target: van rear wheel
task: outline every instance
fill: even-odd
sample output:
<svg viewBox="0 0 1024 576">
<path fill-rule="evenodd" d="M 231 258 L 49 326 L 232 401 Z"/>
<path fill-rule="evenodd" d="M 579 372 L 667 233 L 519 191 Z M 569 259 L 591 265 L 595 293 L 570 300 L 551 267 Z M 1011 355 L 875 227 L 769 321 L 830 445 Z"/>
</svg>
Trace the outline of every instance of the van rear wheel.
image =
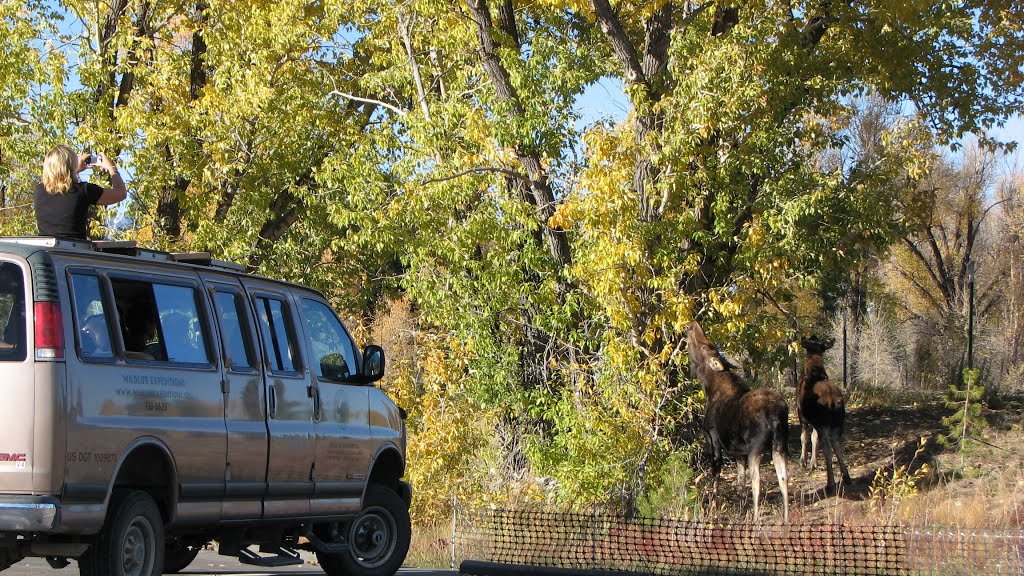
<svg viewBox="0 0 1024 576">
<path fill-rule="evenodd" d="M 155 502 L 148 493 L 141 491 L 115 491 L 104 527 L 94 539 L 91 546 L 79 560 L 80 576 L 159 576 L 162 572 L 164 556 L 164 531 L 163 520 Z"/>
<path fill-rule="evenodd" d="M 411 537 L 411 524 L 407 505 L 395 491 L 378 484 L 370 484 L 367 489 L 363 508 L 358 517 L 347 526 L 343 532 L 349 544 L 348 551 L 336 554 L 317 553 L 317 559 L 328 576 L 391 576 L 400 568 L 407 554 Z"/>
</svg>

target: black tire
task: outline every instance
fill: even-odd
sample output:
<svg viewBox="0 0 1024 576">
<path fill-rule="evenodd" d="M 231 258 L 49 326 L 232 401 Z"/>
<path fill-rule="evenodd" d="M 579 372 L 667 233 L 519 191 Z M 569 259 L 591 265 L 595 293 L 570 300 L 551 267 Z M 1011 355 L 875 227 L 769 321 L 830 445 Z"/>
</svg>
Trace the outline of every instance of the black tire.
<svg viewBox="0 0 1024 576">
<path fill-rule="evenodd" d="M 157 505 L 148 493 L 140 491 L 114 492 L 103 529 L 94 538 L 90 547 L 78 561 L 80 576 L 159 576 L 162 572 L 164 556 L 164 524 Z"/>
<path fill-rule="evenodd" d="M 177 538 L 171 538 L 166 541 L 164 549 L 164 559 L 163 574 L 175 574 L 187 568 L 195 559 L 202 548 L 202 545 L 188 544 Z"/>
<path fill-rule="evenodd" d="M 393 576 L 401 566 L 407 554 L 411 537 L 411 526 L 408 508 L 404 500 L 393 490 L 378 484 L 370 484 L 367 489 L 363 508 L 358 517 L 345 527 L 344 534 L 350 546 L 347 552 L 336 554 L 316 553 L 317 559 L 328 576 Z"/>
</svg>

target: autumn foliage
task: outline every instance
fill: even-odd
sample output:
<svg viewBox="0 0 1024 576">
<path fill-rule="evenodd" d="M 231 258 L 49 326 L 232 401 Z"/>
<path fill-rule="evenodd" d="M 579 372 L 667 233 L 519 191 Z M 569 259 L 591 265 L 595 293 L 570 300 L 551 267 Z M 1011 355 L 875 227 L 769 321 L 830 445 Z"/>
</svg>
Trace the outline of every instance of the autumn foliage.
<svg viewBox="0 0 1024 576">
<path fill-rule="evenodd" d="M 258 272 L 312 284 L 333 300 L 366 339 L 382 341 L 391 359 L 385 387 L 409 413 L 410 468 L 419 519 L 443 515 L 453 496 L 484 502 L 526 500 L 636 510 L 663 488 L 669 466 L 698 467 L 700 390 L 688 376 L 682 328 L 697 316 L 756 383 L 779 386 L 796 354 L 800 331 L 825 321 L 892 247 L 916 243 L 935 190 L 924 185 L 939 161 L 934 148 L 995 127 L 1023 104 L 1024 21 L 1012 0 L 742 3 L 468 0 L 463 2 L 348 0 L 57 1 L 6 0 L 0 9 L 0 232 L 33 234 L 30 194 L 42 154 L 59 141 L 119 157 L 129 176 L 130 201 L 96 219 L 95 233 L 175 251 L 208 250 Z M 581 119 L 581 95 L 597 86 L 621 86 L 623 114 Z M 693 497 L 693 484 L 681 488 L 680 499 Z"/>
</svg>

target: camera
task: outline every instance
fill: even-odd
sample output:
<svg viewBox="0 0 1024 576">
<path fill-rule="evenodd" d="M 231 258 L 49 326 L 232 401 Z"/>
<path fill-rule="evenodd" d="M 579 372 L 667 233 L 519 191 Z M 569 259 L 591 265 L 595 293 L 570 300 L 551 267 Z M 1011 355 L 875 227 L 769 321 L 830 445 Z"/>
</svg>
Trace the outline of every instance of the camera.
<svg viewBox="0 0 1024 576">
<path fill-rule="evenodd" d="M 102 162 L 103 158 L 102 154 L 96 154 L 90 153 L 86 159 L 86 165 L 89 167 L 94 167 L 98 165 Z"/>
</svg>

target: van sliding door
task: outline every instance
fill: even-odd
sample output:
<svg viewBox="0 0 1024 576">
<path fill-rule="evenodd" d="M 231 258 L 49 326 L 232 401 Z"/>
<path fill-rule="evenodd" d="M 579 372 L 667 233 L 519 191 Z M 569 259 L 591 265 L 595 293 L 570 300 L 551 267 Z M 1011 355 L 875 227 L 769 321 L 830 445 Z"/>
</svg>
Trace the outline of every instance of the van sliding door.
<svg viewBox="0 0 1024 576">
<path fill-rule="evenodd" d="M 309 515 L 310 500 L 314 492 L 315 437 L 313 431 L 314 401 L 309 379 L 299 356 L 293 314 L 288 296 L 281 292 L 266 292 L 257 287 L 253 299 L 264 359 L 267 402 L 267 423 L 269 434 L 269 452 L 267 470 L 267 494 L 264 504 L 264 518 L 273 518 Z M 247 287 L 253 295 L 253 287 L 247 282 Z"/>
<path fill-rule="evenodd" d="M 223 282 L 208 282 L 216 314 L 220 336 L 222 364 L 224 368 L 222 391 L 225 397 L 225 421 L 228 433 L 226 492 L 221 515 L 224 520 L 259 519 L 263 514 L 263 499 L 266 494 L 268 436 L 265 407 L 266 399 L 258 353 L 258 342 L 253 331 L 250 310 L 237 279 L 232 285 L 227 278 Z"/>
</svg>

